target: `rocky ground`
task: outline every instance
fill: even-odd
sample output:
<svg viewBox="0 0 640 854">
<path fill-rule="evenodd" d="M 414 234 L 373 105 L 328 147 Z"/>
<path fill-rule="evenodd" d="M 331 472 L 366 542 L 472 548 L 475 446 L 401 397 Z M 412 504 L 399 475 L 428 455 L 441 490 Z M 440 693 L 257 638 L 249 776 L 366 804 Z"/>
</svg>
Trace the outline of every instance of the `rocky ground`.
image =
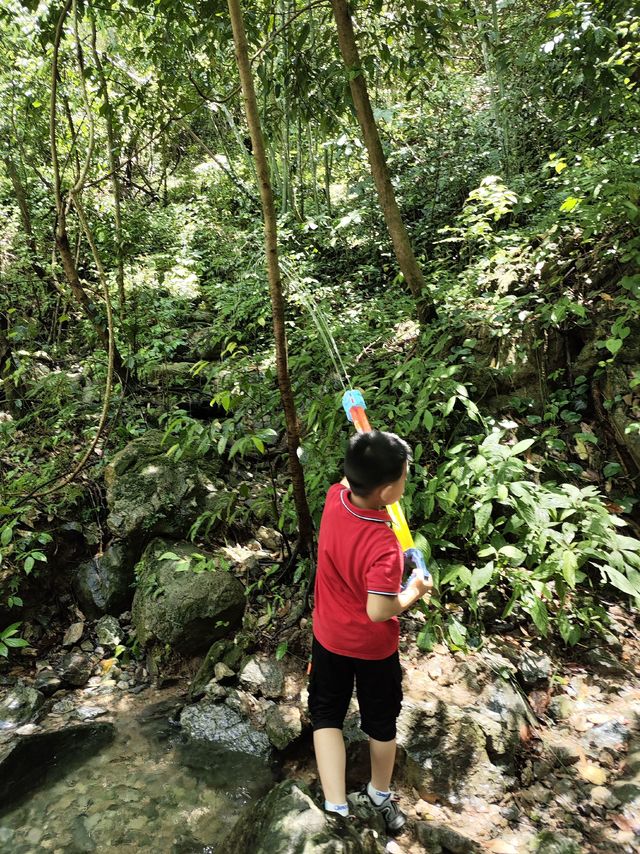
<svg viewBox="0 0 640 854">
<path fill-rule="evenodd" d="M 481 650 L 467 655 L 439 646 L 429 655 L 420 654 L 414 643 L 418 620 L 405 619 L 403 649 L 405 702 L 399 724 L 399 754 L 396 780 L 401 806 L 410 818 L 408 830 L 397 841 L 387 840 L 375 824 L 368 842 L 372 851 L 384 843 L 392 853 L 492 851 L 496 854 L 573 854 L 579 852 L 618 854 L 640 850 L 640 693 L 638 632 L 631 618 L 620 609 L 612 610 L 616 636 L 581 652 L 580 661 L 567 661 L 526 635 L 490 639 Z M 288 655 L 281 661 L 228 639 L 215 642 L 194 678 L 183 677 L 164 692 L 154 687 L 143 663 L 120 655 L 131 614 L 123 613 L 119 619 L 79 620 L 67 629 L 62 648 L 52 651 L 47 661 L 24 658 L 2 677 L 3 700 L 0 704 L 0 746 L 4 760 L 19 741 L 89 723 L 114 721 L 128 709 L 157 703 L 168 692 L 182 708 L 180 718 L 183 733 L 200 745 L 212 742 L 276 764 L 284 778 L 309 787 L 308 794 L 319 803 L 320 795 L 306 715 L 306 679 L 304 657 Z M 350 785 L 355 789 L 367 777 L 367 743 L 358 729 L 355 705 L 347 725 Z M 298 634 L 308 638 L 309 626 L 304 619 Z M 355 827 L 362 840 L 367 823 Z M 5 786 L 13 785 L 4 772 Z"/>
</svg>

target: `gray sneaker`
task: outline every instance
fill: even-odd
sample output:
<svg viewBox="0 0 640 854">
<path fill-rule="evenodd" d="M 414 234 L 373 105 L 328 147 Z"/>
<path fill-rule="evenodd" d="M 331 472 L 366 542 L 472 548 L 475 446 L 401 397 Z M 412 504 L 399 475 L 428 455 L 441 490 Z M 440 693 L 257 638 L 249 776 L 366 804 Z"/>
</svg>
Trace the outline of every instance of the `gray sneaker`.
<svg viewBox="0 0 640 854">
<path fill-rule="evenodd" d="M 376 805 L 369 795 L 366 783 L 361 791 L 348 795 L 348 801 L 355 807 L 362 807 L 371 812 L 376 813 L 383 818 L 387 832 L 392 835 L 396 835 L 402 832 L 406 823 L 406 817 L 399 808 L 397 800 L 392 792 L 380 805 Z"/>
</svg>

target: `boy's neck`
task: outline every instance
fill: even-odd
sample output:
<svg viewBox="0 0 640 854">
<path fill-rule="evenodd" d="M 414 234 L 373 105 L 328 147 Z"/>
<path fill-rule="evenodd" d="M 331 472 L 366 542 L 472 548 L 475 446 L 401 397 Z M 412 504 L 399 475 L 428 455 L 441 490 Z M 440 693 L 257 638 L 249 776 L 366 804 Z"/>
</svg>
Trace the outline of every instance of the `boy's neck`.
<svg viewBox="0 0 640 854">
<path fill-rule="evenodd" d="M 356 496 L 351 490 L 349 493 L 349 499 L 353 505 L 360 509 L 371 510 L 380 510 L 384 509 L 384 505 L 381 505 L 379 497 L 375 496 L 367 497 Z"/>
</svg>

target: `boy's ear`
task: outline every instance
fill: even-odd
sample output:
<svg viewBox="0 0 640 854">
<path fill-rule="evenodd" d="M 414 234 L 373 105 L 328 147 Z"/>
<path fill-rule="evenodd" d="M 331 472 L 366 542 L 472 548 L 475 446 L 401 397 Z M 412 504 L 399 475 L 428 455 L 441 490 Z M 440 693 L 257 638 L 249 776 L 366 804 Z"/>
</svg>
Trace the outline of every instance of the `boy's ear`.
<svg viewBox="0 0 640 854">
<path fill-rule="evenodd" d="M 385 505 L 389 504 L 388 498 L 391 496 L 395 484 L 391 483 L 393 484 L 388 484 L 380 488 L 379 493 L 379 498 L 380 504 Z"/>
</svg>

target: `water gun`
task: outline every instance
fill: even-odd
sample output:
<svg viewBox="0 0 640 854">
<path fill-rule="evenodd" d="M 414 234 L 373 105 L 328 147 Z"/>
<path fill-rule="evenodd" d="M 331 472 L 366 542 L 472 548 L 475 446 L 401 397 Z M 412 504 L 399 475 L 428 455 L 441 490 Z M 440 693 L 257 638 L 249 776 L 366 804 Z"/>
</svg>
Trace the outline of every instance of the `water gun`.
<svg viewBox="0 0 640 854">
<path fill-rule="evenodd" d="M 404 553 L 405 560 L 413 569 L 412 576 L 420 572 L 425 580 L 430 577 L 423 554 L 415 545 L 399 501 L 391 505 L 387 505 L 386 509 L 391 519 L 391 525 Z M 365 411 L 367 407 L 362 394 L 360 390 L 348 389 L 342 397 L 342 404 L 348 419 L 354 426 L 358 433 L 370 432 L 371 428 Z"/>
</svg>

